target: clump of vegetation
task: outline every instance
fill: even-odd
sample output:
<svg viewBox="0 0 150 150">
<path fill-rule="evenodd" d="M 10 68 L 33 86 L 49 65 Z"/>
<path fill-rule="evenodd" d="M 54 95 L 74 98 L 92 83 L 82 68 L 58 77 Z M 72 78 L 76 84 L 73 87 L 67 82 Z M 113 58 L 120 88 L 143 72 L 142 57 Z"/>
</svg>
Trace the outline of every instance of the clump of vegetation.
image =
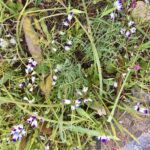
<svg viewBox="0 0 150 150">
<path fill-rule="evenodd" d="M 46 149 L 87 149 L 90 145 L 94 146 L 97 141 L 105 143 L 111 140 L 118 142 L 117 129 L 130 134 L 119 122 L 123 112 L 135 115 L 142 114 L 147 115 L 149 111 L 147 104 L 144 99 L 141 100 L 134 98 L 131 92 L 132 89 L 140 89 L 149 92 L 149 57 L 150 59 L 149 51 L 150 45 L 149 28 L 143 24 L 134 21 L 131 15 L 134 3 L 129 0 L 125 1 L 118 0 L 113 2 L 97 0 L 89 1 L 82 0 L 76 1 L 54 1 L 50 2 L 46 0 L 23 1 L 19 0 L 15 2 L 7 0 L 6 2 L 0 1 L 1 14 L 0 21 L 0 33 L 1 37 L 0 42 L 0 113 L 1 117 L 0 134 L 1 139 L 0 146 L 4 149 Z M 129 135 L 136 140 L 133 134 Z M 147 1 L 146 5 L 150 5 Z"/>
</svg>

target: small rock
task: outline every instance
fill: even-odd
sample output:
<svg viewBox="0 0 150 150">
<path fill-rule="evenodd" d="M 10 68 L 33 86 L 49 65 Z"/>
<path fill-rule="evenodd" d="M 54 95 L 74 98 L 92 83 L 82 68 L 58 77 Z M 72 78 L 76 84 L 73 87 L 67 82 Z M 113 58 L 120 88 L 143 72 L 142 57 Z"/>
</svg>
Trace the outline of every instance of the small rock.
<svg viewBox="0 0 150 150">
<path fill-rule="evenodd" d="M 136 7 L 134 8 L 132 12 L 132 16 L 137 23 L 141 23 L 141 24 L 150 22 L 150 10 L 147 4 L 142 1 L 137 1 Z"/>
</svg>

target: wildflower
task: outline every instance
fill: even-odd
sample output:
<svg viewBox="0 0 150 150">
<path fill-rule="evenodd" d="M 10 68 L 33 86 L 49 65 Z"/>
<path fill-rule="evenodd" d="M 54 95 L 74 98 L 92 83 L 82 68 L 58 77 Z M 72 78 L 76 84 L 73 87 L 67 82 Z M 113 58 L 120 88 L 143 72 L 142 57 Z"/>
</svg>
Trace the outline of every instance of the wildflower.
<svg viewBox="0 0 150 150">
<path fill-rule="evenodd" d="M 84 103 L 90 102 L 94 101 L 90 98 L 86 98 L 88 99 L 84 99 Z"/>
<path fill-rule="evenodd" d="M 10 42 L 12 45 L 16 45 L 16 40 L 13 36 L 10 40 Z"/>
<path fill-rule="evenodd" d="M 55 81 L 59 78 L 55 75 L 51 78 L 53 78 L 53 81 Z"/>
<path fill-rule="evenodd" d="M 69 105 L 67 104 L 71 104 L 71 100 L 67 99 L 63 99 L 62 102 L 63 103 Z"/>
<path fill-rule="evenodd" d="M 37 127 L 38 125 L 37 119 L 36 116 L 30 116 L 27 120 L 27 124 L 28 122 L 31 126 L 32 127 Z"/>
<path fill-rule="evenodd" d="M 138 105 L 135 105 L 134 108 L 134 110 L 139 111 L 139 109 L 140 109 Z"/>
<path fill-rule="evenodd" d="M 133 67 L 133 68 L 135 71 L 139 71 L 141 68 L 142 67 L 138 64 Z"/>
<path fill-rule="evenodd" d="M 118 87 L 118 83 L 116 82 L 115 81 L 113 85 L 116 89 Z"/>
<path fill-rule="evenodd" d="M 70 40 L 69 39 L 65 45 L 65 50 L 68 51 L 71 49 L 72 45 L 72 41 Z"/>
<path fill-rule="evenodd" d="M 31 78 L 32 83 L 35 83 L 36 78 L 37 77 L 33 76 Z"/>
<path fill-rule="evenodd" d="M 71 105 L 71 110 L 75 110 L 76 108 L 76 106 L 75 105 Z"/>
<path fill-rule="evenodd" d="M 110 14 L 110 18 L 114 21 L 117 16 L 118 16 L 117 13 L 113 12 L 111 13 Z"/>
<path fill-rule="evenodd" d="M 57 65 L 55 69 L 54 70 L 55 73 L 57 73 L 61 71 L 62 67 L 61 65 Z"/>
<path fill-rule="evenodd" d="M 125 37 L 129 37 L 131 35 L 130 31 L 126 31 L 125 36 Z"/>
<path fill-rule="evenodd" d="M 53 86 L 56 85 L 57 76 L 55 74 L 52 78 L 53 82 L 52 80 L 52 84 Z"/>
<path fill-rule="evenodd" d="M 79 107 L 81 105 L 82 101 L 81 99 L 77 99 L 75 102 L 75 107 Z"/>
<path fill-rule="evenodd" d="M 124 35 L 126 31 L 125 27 L 124 29 L 123 27 L 120 31 L 121 34 Z"/>
<path fill-rule="evenodd" d="M 104 143 L 108 142 L 110 139 L 110 137 L 103 135 L 104 136 L 99 136 L 97 139 Z"/>
<path fill-rule="evenodd" d="M 82 91 L 83 93 L 87 93 L 88 89 L 88 87 L 83 87 Z"/>
<path fill-rule="evenodd" d="M 76 94 L 80 96 L 82 96 L 83 95 L 81 91 L 80 90 L 76 90 Z"/>
<path fill-rule="evenodd" d="M 50 148 L 47 144 L 47 146 L 45 146 L 44 150 L 50 150 Z"/>
<path fill-rule="evenodd" d="M 133 21 L 129 21 L 128 24 L 129 28 L 130 27 L 136 23 Z"/>
<path fill-rule="evenodd" d="M 134 27 L 133 27 L 130 29 L 131 33 L 135 33 L 136 32 L 136 28 Z"/>
<path fill-rule="evenodd" d="M 63 23 L 64 26 L 68 27 L 69 25 L 69 20 L 67 18 Z"/>
<path fill-rule="evenodd" d="M 18 140 L 22 139 L 22 137 L 26 135 L 26 132 L 22 124 L 21 124 L 14 126 L 12 130 L 11 129 L 12 141 L 16 142 Z"/>
<path fill-rule="evenodd" d="M 1 38 L 0 39 L 0 46 L 1 48 L 5 48 L 8 47 L 8 42 L 5 40 Z"/>
<path fill-rule="evenodd" d="M 54 52 L 58 51 L 57 50 L 57 49 L 53 47 L 52 50 Z"/>
<path fill-rule="evenodd" d="M 144 107 L 143 108 L 139 108 L 139 112 L 146 114 L 148 114 L 148 109 Z"/>
<path fill-rule="evenodd" d="M 19 88 L 22 89 L 24 89 L 26 85 L 25 82 L 23 82 L 19 84 Z"/>
<path fill-rule="evenodd" d="M 70 23 L 73 17 L 73 12 L 69 12 L 68 17 L 69 18 L 67 18 Z"/>
<path fill-rule="evenodd" d="M 122 0 L 118 0 L 114 2 L 114 6 L 118 11 L 119 9 L 119 11 L 123 9 Z"/>
</svg>

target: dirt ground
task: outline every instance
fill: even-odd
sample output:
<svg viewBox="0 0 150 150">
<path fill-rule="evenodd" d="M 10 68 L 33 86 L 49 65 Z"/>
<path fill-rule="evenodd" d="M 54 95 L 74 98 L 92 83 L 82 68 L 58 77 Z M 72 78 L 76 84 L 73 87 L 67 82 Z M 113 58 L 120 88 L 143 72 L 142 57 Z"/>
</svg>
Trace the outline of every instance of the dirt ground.
<svg viewBox="0 0 150 150">
<path fill-rule="evenodd" d="M 128 114 L 127 114 L 123 116 L 120 121 L 122 122 L 123 127 L 124 127 L 131 133 L 138 138 L 138 139 L 140 143 L 141 144 L 137 144 L 130 136 L 125 133 L 124 135 L 118 131 L 118 137 L 119 137 L 121 141 L 120 141 L 117 146 L 113 141 L 111 141 L 105 144 L 102 144 L 101 149 L 102 150 L 150 150 L 150 119 L 149 115 L 142 115 L 138 118 L 134 118 L 134 117 Z M 148 104 L 150 104 L 150 94 L 149 94 L 142 92 L 137 91 L 133 91 L 133 95 L 138 98 L 140 99 L 143 98 L 147 101 Z"/>
</svg>

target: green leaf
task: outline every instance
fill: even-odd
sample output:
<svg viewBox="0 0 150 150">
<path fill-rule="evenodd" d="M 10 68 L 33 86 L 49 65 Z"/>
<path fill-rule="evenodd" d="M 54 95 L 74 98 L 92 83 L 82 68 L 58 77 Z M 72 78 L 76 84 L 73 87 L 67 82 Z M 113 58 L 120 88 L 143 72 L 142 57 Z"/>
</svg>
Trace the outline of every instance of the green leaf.
<svg viewBox="0 0 150 150">
<path fill-rule="evenodd" d="M 84 13 L 86 12 L 76 9 L 72 9 L 72 12 L 75 14 L 79 14 Z"/>
<path fill-rule="evenodd" d="M 94 122 L 91 118 L 90 115 L 81 108 L 76 108 L 77 113 L 81 116 L 84 117 L 88 118 L 89 119 Z"/>
<path fill-rule="evenodd" d="M 115 10 L 117 9 L 115 8 L 111 8 L 107 10 L 107 6 L 104 11 L 101 15 L 101 18 L 109 14 Z"/>
</svg>

